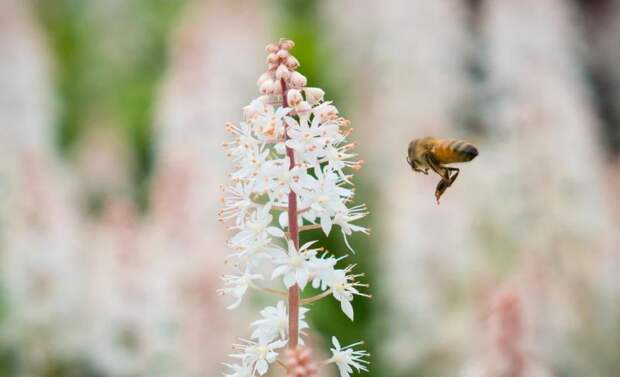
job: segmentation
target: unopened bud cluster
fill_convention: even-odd
[[[258,82],[260,93],[266,95],[275,95],[282,94],[282,89],[281,80],[284,80],[287,88],[292,89],[300,89],[305,87],[307,83],[307,78],[295,70],[300,66],[299,61],[288,52],[294,47],[294,42],[289,40],[284,40],[277,44],[270,44],[266,46],[268,70],[259,77]]]
[[[243,121],[238,124],[228,123],[225,128],[232,136],[232,140],[224,143],[224,148],[233,163],[230,182],[224,189],[223,207],[219,216],[233,234],[228,243],[233,251],[229,258],[235,271],[222,277],[226,286],[219,292],[233,296],[234,301],[228,308],[237,307],[250,289],[279,296],[282,300],[261,310],[261,318],[252,323],[249,339],[240,339],[232,356],[238,362],[234,364],[226,364],[231,370],[227,377],[264,376],[272,364],[278,363],[286,369],[286,376],[316,376],[318,364],[312,361],[309,346],[299,347],[308,328],[305,317],[309,309],[301,306],[330,296],[339,302],[343,312],[353,321],[354,316],[352,302],[355,296],[369,296],[357,289],[368,286],[357,281],[363,274],[353,274],[353,265],[339,266],[345,257],[336,257],[317,245],[317,240],[298,245],[299,232],[320,228],[327,237],[334,228],[339,228],[347,247],[352,250],[347,238],[354,232],[369,233],[369,229],[353,223],[367,215],[366,205],[351,205],[354,195],[351,171],[359,169],[364,162],[355,158],[354,145],[346,140],[352,131],[349,121],[341,117],[336,107],[324,99],[324,90],[307,87],[307,79],[296,70],[301,63],[290,53],[295,43],[285,39],[267,46],[267,71],[257,80],[261,95],[243,109]],[[367,371],[367,352],[350,348],[361,343],[342,348],[334,337],[333,356],[320,365],[335,364],[343,377],[349,376],[353,369]],[[309,284],[320,292],[314,296],[303,297],[304,290]],[[292,298],[301,291],[301,300]]]
[[[314,377],[317,375],[318,367],[316,363],[311,358],[311,350],[306,347],[300,347],[293,350],[288,350],[285,352],[287,372],[288,370],[287,377]]]

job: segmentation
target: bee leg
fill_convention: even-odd
[[[449,180],[449,186],[451,186],[458,176],[460,171],[460,169],[456,168],[446,168],[448,169],[448,173],[453,172],[455,172],[454,175],[451,176]]]
[[[440,166],[431,155],[427,154],[426,153],[425,158],[426,162],[428,166],[444,180],[449,181],[450,179],[449,173],[448,169]]]
[[[446,189],[452,185],[458,176],[460,171],[460,169],[456,168],[446,167],[446,171],[448,176],[449,176],[448,180],[442,178],[438,184],[436,188],[435,196],[436,196],[437,203],[439,204],[439,200],[440,198],[446,190]],[[455,172],[454,174],[450,176],[450,172]]]
[[[437,204],[441,204],[439,203],[441,197],[445,191],[450,185],[449,181],[447,181],[443,179],[441,179],[437,185],[436,188],[435,195],[437,203]]]
[[[450,169],[455,169],[440,166],[432,156],[426,153],[425,158],[428,166],[436,173],[442,178],[437,185],[435,193],[436,200],[438,204],[441,197],[445,191],[452,183],[450,175]]]

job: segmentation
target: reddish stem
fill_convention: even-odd
[[[288,325],[289,331],[289,349],[296,349],[298,344],[298,335],[299,331],[298,326],[299,320],[300,290],[297,284],[289,288],[288,297],[289,321]],[[298,221],[297,196],[291,188],[288,198],[288,209],[289,231],[290,238],[293,242],[297,250],[299,247],[299,230]],[[285,80],[281,78],[282,98],[282,107],[288,107],[287,98],[287,86]],[[294,151],[291,147],[286,147],[287,156],[289,157],[289,170],[295,166]],[[285,122],[285,140],[289,138],[286,132],[287,126]]]

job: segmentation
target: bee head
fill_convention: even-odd
[[[415,160],[415,156],[416,148],[418,140],[416,139],[415,139],[411,141],[409,145],[407,158],[407,162],[411,167],[414,171],[418,169],[418,167]]]
[[[412,160],[409,155],[406,158],[408,164],[411,166],[412,170],[417,170],[418,168],[417,164],[416,164],[415,160]]]

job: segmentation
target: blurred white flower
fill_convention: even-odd
[[[225,373],[224,376],[227,377],[252,377],[254,376],[254,372],[251,366],[246,365],[230,364],[224,363],[222,364],[226,366],[231,369],[232,369],[232,373]]]
[[[245,272],[241,275],[225,275],[221,277],[227,287],[218,290],[218,293],[223,294],[231,294],[236,299],[231,305],[226,308],[233,309],[239,306],[248,288],[252,283],[253,280],[262,280],[263,276],[259,274],[251,273],[249,268],[246,268]]]
[[[250,209],[256,207],[256,205],[251,198],[253,191],[252,183],[247,183],[235,182],[237,183],[227,186],[225,189],[228,195],[223,198],[223,206],[219,213],[219,217],[221,221],[226,221],[230,219],[235,219],[235,225],[239,227],[245,219]]]

